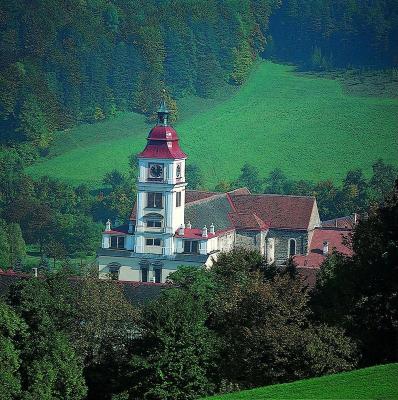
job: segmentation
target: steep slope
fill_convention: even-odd
[[[266,62],[260,62],[246,83],[224,101],[203,100],[197,112],[186,112],[186,117],[176,124],[183,149],[189,156],[189,162],[198,164],[205,174],[207,187],[211,187],[222,179],[230,180],[236,178],[245,161],[256,165],[264,175],[276,167],[281,168],[291,177],[315,180],[330,178],[338,182],[350,168],[361,168],[368,172],[374,160],[381,157],[387,162],[397,165],[398,141],[398,99],[348,96],[338,81],[297,75],[292,67]],[[37,164],[28,170],[35,176],[47,174],[76,184],[85,182],[98,187],[104,174],[114,168],[126,171],[128,155],[143,148],[149,127],[145,125],[143,117],[124,114],[114,120],[90,126],[76,128],[67,135],[82,139],[80,147],[63,148],[61,155]],[[180,107],[184,116],[184,109],[193,107],[195,100],[182,101]],[[64,140],[61,133],[57,141]],[[89,139],[84,138],[89,129]],[[114,123],[118,132],[111,127]]]

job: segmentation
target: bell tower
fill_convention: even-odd
[[[180,148],[177,133],[168,123],[170,113],[164,100],[162,100],[157,113],[157,123],[148,134],[146,148],[138,156],[139,170],[137,200],[137,207],[135,237],[135,252],[170,256],[175,252],[174,243],[174,235],[177,230],[184,222],[185,194],[185,161],[187,156]]]

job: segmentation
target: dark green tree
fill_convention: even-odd
[[[19,224],[15,223],[10,223],[7,228],[9,246],[10,248],[10,265],[13,267],[24,262],[26,255],[26,245],[22,235],[22,232]]]
[[[313,307],[318,318],[346,329],[349,334],[359,342],[362,358],[361,365],[371,365],[378,363],[394,362],[398,359],[397,346],[398,305],[396,295],[396,288],[398,284],[398,239],[396,227],[398,222],[398,182],[396,182],[395,191],[383,204],[371,211],[368,218],[360,221],[353,234],[352,243],[354,255],[351,259],[336,255],[322,266],[313,299]]]
[[[135,351],[131,361],[131,375],[136,383],[135,387],[130,389],[130,398],[137,397],[151,399],[192,399],[210,394],[214,391],[214,385],[210,379],[215,368],[217,343],[214,333],[205,326],[207,315],[200,302],[196,301],[189,293],[174,289],[170,289],[163,294],[159,300],[148,305],[143,311],[140,326],[141,335],[135,339],[134,344]],[[147,378],[142,380],[142,375]]]
[[[19,348],[18,339],[24,337],[26,334],[27,327],[24,323],[15,313],[12,309],[2,301],[0,301],[0,400],[12,400],[18,397],[21,393],[21,379],[19,370],[21,365],[21,353]]]
[[[288,183],[288,180],[286,176],[281,169],[277,168],[270,172],[268,176],[265,180],[265,188],[264,193],[275,194],[287,194],[286,191],[286,187]]]
[[[393,186],[394,182],[398,177],[398,170],[391,165],[385,164],[383,160],[379,158],[372,166],[373,174],[369,182],[369,188],[371,192],[371,200],[374,201],[379,202],[383,200],[385,195],[389,192],[390,188]]]
[[[204,179],[201,171],[198,165],[194,164],[188,164],[186,167],[186,173],[188,185],[187,184],[188,189],[198,190],[199,189],[203,188],[204,183]]]
[[[241,187],[247,187],[251,192],[256,193],[260,193],[262,189],[262,181],[259,176],[258,168],[247,163],[241,168],[241,173],[236,182],[234,186]]]
[[[11,267],[10,249],[9,238],[7,232],[7,225],[5,221],[0,219],[0,268],[6,270]]]

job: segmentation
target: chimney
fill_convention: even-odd
[[[208,230],[206,224],[202,229],[202,237],[207,238],[208,236]]]
[[[38,268],[32,268],[33,274],[34,272],[34,277],[36,277],[37,279],[38,275]]]
[[[185,227],[184,224],[181,224],[178,230],[178,234],[181,236],[185,235],[184,234]]]
[[[323,255],[327,256],[329,252],[329,243],[328,241],[324,241],[323,244]]]
[[[187,229],[192,229],[192,226],[190,221],[189,220],[186,226]]]
[[[210,232],[209,233],[214,235],[215,233],[215,228],[213,222],[210,226]]]
[[[107,232],[111,231],[111,222],[109,218],[106,223],[105,232]]]

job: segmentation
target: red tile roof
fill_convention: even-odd
[[[261,194],[263,195],[251,194],[241,194],[237,195],[232,192],[229,196],[233,204],[234,209],[239,213],[250,213],[255,214],[272,228],[278,229],[308,229],[311,216],[315,201],[315,197],[295,196]]]
[[[331,254],[333,250],[337,251],[350,257],[353,253],[351,248],[345,245],[345,240],[349,241],[352,230],[348,229],[345,230],[341,229],[331,229],[315,228],[307,255],[295,255],[294,260],[297,266],[311,268],[318,268],[327,257],[323,253],[323,243],[327,241],[328,243],[328,254]]]
[[[359,220],[359,218],[360,218],[358,214],[353,214],[353,215],[337,218],[325,221],[322,222],[322,227],[330,227],[346,229],[353,229],[356,224]]]
[[[266,230],[270,227],[254,213],[242,213],[232,212],[234,213],[229,213],[229,217],[231,221],[233,226],[237,229],[252,230]]]
[[[184,231],[184,235],[179,235],[177,231],[175,236],[180,238],[191,239],[202,239],[204,240],[213,238],[217,236],[217,233],[214,234],[210,234],[208,231],[208,235],[207,238],[203,238],[202,235],[202,229],[196,228],[190,228],[192,229],[185,228]]]
[[[170,126],[156,125],[150,132],[147,139],[147,144],[143,152],[138,155],[139,158],[146,158],[169,159],[178,159],[187,158],[186,154],[182,151],[179,145],[179,140],[176,131]]]
[[[186,204],[196,201],[206,199],[220,194],[221,193],[205,191],[191,190],[186,190],[185,201]]]

